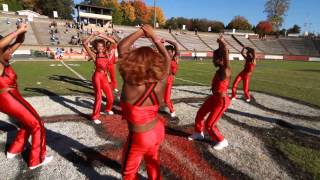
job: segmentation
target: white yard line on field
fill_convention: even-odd
[[[86,79],[81,75],[69,66],[68,65],[63,62],[65,61],[60,61],[64,66],[72,72],[78,77],[82,80],[86,81]]]
[[[205,86],[209,86],[206,84],[204,84],[197,82],[189,80],[188,80],[181,78],[176,77],[175,79],[182,81],[189,82],[195,84]]]

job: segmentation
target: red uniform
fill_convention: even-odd
[[[174,112],[174,109],[173,104],[171,100],[171,92],[174,81],[175,75],[177,71],[178,67],[178,65],[177,61],[173,60],[171,62],[170,74],[167,79],[167,84],[164,96],[164,100],[166,104],[170,111],[170,113]]]
[[[93,87],[94,85],[95,96],[95,100],[94,107],[92,115],[92,119],[94,120],[99,118],[101,109],[102,97],[102,91],[103,91],[107,98],[106,111],[111,111],[114,99],[112,92],[111,87],[108,81],[107,74],[108,76],[108,69],[110,63],[111,65],[112,61],[113,60],[109,57],[105,56],[99,56],[97,55],[95,63],[95,71],[92,77]]]
[[[116,58],[115,51],[116,53],[116,48],[113,48],[110,53],[110,55],[112,59],[112,61],[111,59],[112,63],[109,63],[108,66],[111,83],[111,86],[113,90],[116,89],[117,89],[116,71],[115,65],[116,63]]]
[[[156,95],[154,89],[157,83],[151,83],[146,85],[146,90],[143,96],[139,98],[137,102],[132,105],[128,103],[122,102],[121,105],[123,113],[123,117],[127,120],[129,129],[129,135],[123,152],[122,167],[122,175],[125,180],[137,179],[137,173],[141,162],[144,157],[146,165],[148,175],[148,179],[161,179],[160,170],[160,163],[158,154],[158,150],[160,145],[164,138],[164,121],[157,116],[159,108],[159,103]],[[154,105],[150,106],[141,106],[147,98],[150,98]],[[140,132],[135,128],[140,128]]]
[[[13,142],[9,148],[8,152],[13,154],[17,154],[21,153],[24,149],[25,145],[28,140],[30,135],[32,136],[31,150],[29,155],[28,164],[29,167],[38,165],[45,160],[46,150],[46,135],[43,121],[38,114],[30,104],[23,98],[18,90],[16,82],[17,77],[13,69],[10,65],[5,65],[4,71],[0,78],[0,111],[14,118],[20,122],[21,126]],[[13,88],[10,90],[6,89],[8,88]]]
[[[217,123],[230,104],[230,99],[227,93],[228,88],[229,84],[229,79],[221,80],[218,74],[216,72],[216,74],[212,81],[212,91],[213,95],[210,96],[204,103],[200,108],[197,113],[195,123],[195,131],[199,133],[203,132],[205,127],[213,140],[217,142],[222,142],[220,141],[224,140],[224,136],[220,133],[216,126]],[[209,112],[209,116],[208,116],[205,121],[205,117]]]
[[[235,80],[233,84],[232,91],[232,98],[236,98],[236,92],[238,85],[239,84],[242,79],[243,81],[243,86],[244,94],[246,99],[250,99],[251,98],[249,92],[249,85],[251,72],[253,72],[255,65],[255,64],[249,61],[246,61],[243,71],[239,73]]]

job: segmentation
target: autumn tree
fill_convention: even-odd
[[[284,21],[284,17],[289,8],[290,2],[290,0],[268,0],[265,4],[265,8],[264,12],[267,13],[267,17],[268,19],[273,25],[274,30],[279,31],[279,30],[282,25]]]
[[[110,8],[112,9],[112,19],[114,20],[112,20],[114,24],[122,24],[123,18],[121,8],[119,3],[118,0],[100,0],[100,2],[103,7]]]
[[[136,22],[135,20],[136,24],[144,24],[148,23],[149,18],[148,15],[148,10],[147,6],[144,1],[140,0],[134,0],[132,3],[133,6],[135,10]]]
[[[164,26],[166,21],[164,14],[161,8],[159,7],[157,7],[155,8],[156,12],[156,22],[159,23],[160,26]],[[151,24],[155,23],[154,22],[154,7],[150,6],[148,8],[148,20],[149,18],[148,22]]]
[[[120,5],[122,16],[123,21],[122,24],[129,25],[133,25],[134,21],[135,23],[136,18],[135,14],[135,10],[131,2],[127,1],[122,1]]]
[[[231,29],[244,30],[251,30],[252,28],[252,26],[246,18],[242,16],[236,16],[236,18],[235,16],[227,26],[227,29]]]
[[[255,32],[261,37],[266,36],[264,35],[269,34],[273,31],[273,27],[271,22],[267,21],[260,21],[257,25],[255,29]]]

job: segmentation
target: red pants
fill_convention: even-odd
[[[167,85],[165,91],[164,97],[164,101],[167,106],[169,109],[171,113],[175,111],[174,110],[173,104],[171,100],[171,92],[174,80],[174,76],[173,75],[169,75],[167,79]]]
[[[93,84],[95,93],[95,99],[93,112],[91,117],[94,121],[94,119],[98,119],[100,116],[101,107],[102,99],[102,90],[106,96],[107,100],[106,107],[106,111],[111,111],[114,99],[110,85],[107,79],[107,75],[103,72],[96,71],[93,76],[92,79]]]
[[[136,133],[130,132],[123,152],[122,167],[122,175],[124,180],[132,180],[137,179],[137,173],[139,169],[140,164],[143,158],[144,158],[147,170],[148,175],[148,179],[153,180],[157,180],[161,179],[159,154],[158,153],[159,147],[164,138],[164,124],[160,119],[156,126],[151,130],[147,132],[141,133]]]
[[[115,65],[113,64],[109,66],[109,70],[110,74],[109,72],[110,76],[111,84],[113,90],[116,89],[117,89],[117,83],[116,76]]]
[[[221,97],[217,95],[211,95],[204,103],[200,108],[197,113],[195,123],[195,131],[199,133],[204,131],[204,128],[206,128],[209,134],[214,141],[218,142],[223,141],[224,137],[219,131],[216,126],[217,123],[230,104],[230,100],[229,96]],[[209,112],[209,116],[205,119],[205,117]]]
[[[249,87],[250,77],[251,73],[241,71],[243,72],[239,73],[235,80],[233,84],[232,91],[232,97],[236,97],[236,93],[238,85],[239,84],[242,79],[243,81],[243,88],[244,94],[246,99],[250,99],[251,98],[249,92]]]
[[[21,153],[24,149],[25,145],[28,140],[31,134],[32,139],[31,150],[29,156],[28,162],[28,166],[35,166],[43,162],[45,158],[46,152],[46,135],[43,121],[38,114],[33,108],[20,94],[17,89],[15,89],[5,93],[0,94],[0,103],[1,101],[0,111],[14,118],[20,122],[21,126],[13,142],[7,151],[14,154]]]

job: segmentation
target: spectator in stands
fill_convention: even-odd
[[[250,78],[255,67],[256,63],[256,54],[254,49],[249,47],[243,47],[241,53],[245,60],[245,63],[243,71],[240,72],[236,78],[233,84],[232,91],[232,100],[238,99],[237,98],[236,93],[238,85],[242,79],[243,82],[243,87],[244,95],[246,102],[250,102],[251,101],[251,97],[249,93],[249,90]],[[246,53],[244,52],[246,49]]]
[[[23,152],[30,136],[32,137],[31,145],[31,149],[29,154],[28,165],[30,169],[34,169],[50,162],[53,157],[46,156],[46,134],[44,124],[44,122],[36,111],[21,95],[17,86],[17,77],[9,62],[14,52],[21,46],[24,41],[27,30],[27,23],[22,22],[17,26],[17,30],[4,37],[0,37],[0,105],[0,111],[16,119],[20,123],[20,127],[15,138],[6,153],[7,159],[11,159]]]
[[[216,150],[221,150],[228,146],[228,142],[220,132],[216,126],[219,120],[228,107],[230,103],[230,99],[228,95],[228,88],[231,77],[231,68],[229,60],[229,51],[227,47],[227,44],[222,36],[218,40],[219,48],[214,51],[214,56],[213,63],[218,69],[212,81],[212,94],[204,103],[200,108],[197,113],[195,121],[195,131],[192,135],[188,137],[188,140],[200,140],[204,139],[204,129],[208,129],[207,130],[213,141],[217,142],[216,143],[213,148]]]
[[[164,138],[164,123],[162,118],[158,116],[159,107],[163,100],[164,90],[166,86],[166,79],[168,75],[170,58],[160,39],[155,34],[151,26],[145,24],[144,26],[121,41],[118,46],[119,58],[119,70],[124,82],[120,104],[122,108],[123,118],[127,120],[129,131],[128,141],[125,146],[122,159],[122,175],[124,180],[131,179],[137,179],[137,173],[142,159],[145,160],[148,177],[148,179],[161,179],[160,168],[160,163],[158,151],[161,143]],[[135,41],[144,37],[150,38],[157,48],[158,52],[149,47],[142,47],[135,49],[131,48]]]

